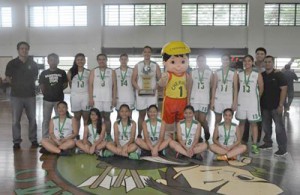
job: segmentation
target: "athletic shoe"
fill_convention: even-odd
[[[135,152],[131,152],[133,153],[130,153],[128,157],[130,158],[128,159],[137,160],[139,159],[139,155]]]
[[[221,161],[228,161],[227,155],[217,155],[216,158],[216,160]]]
[[[285,150],[280,149],[273,154],[278,157],[282,157],[288,154],[289,153]]]
[[[261,146],[260,144],[259,149],[263,150],[272,149],[272,145],[264,144],[262,145]]]
[[[209,132],[205,132],[205,139],[207,142],[210,138],[210,133]]]
[[[251,152],[255,154],[259,154],[259,149],[257,145],[253,144],[251,147]]]
[[[40,146],[37,141],[33,141],[31,147],[32,148],[36,148],[40,147]]]
[[[159,156],[166,156],[166,150],[164,149],[158,152]]]
[[[49,150],[48,152],[43,146],[39,151],[39,153],[46,154],[50,154]]]
[[[147,150],[141,149],[141,153],[140,156],[152,156],[151,151]]]
[[[104,150],[104,152],[102,152],[102,156],[105,157],[110,157],[114,156],[114,152],[113,154],[112,152],[108,150]]]
[[[114,141],[113,140],[111,136],[111,134],[107,134],[105,138],[105,141],[110,142]]]
[[[203,160],[202,156],[200,155],[201,154],[197,155],[196,154],[192,156],[192,160],[193,159],[201,161]]]
[[[70,156],[71,154],[69,150],[60,150],[62,151],[58,154],[61,156]]]
[[[20,149],[20,143],[16,143],[13,145],[13,149]]]

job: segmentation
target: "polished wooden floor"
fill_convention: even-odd
[[[236,194],[281,194],[300,194],[300,189],[299,185],[300,175],[300,98],[295,98],[289,113],[284,118],[288,139],[288,155],[283,158],[276,158],[273,154],[277,149],[275,144],[273,150],[263,151],[258,155],[246,154],[252,161],[243,167],[232,165],[225,162],[215,162],[211,153],[206,151],[203,162],[192,162],[187,166],[173,166],[141,161],[134,161],[116,157],[105,159],[83,154],[77,154],[70,157],[59,157],[55,155],[41,155],[38,150],[30,148],[27,131],[28,122],[24,113],[22,119],[22,136],[23,140],[20,150],[12,150],[11,113],[9,98],[2,93],[0,97],[0,194],[122,194],[126,193],[133,194]],[[38,135],[39,141],[41,137],[42,111],[42,97],[38,96],[37,101],[37,113]],[[223,170],[223,176],[219,179],[208,181],[207,177],[213,177],[207,171]],[[210,113],[210,127],[215,119]],[[137,120],[137,112],[133,112],[133,118]],[[148,178],[143,181],[138,179],[143,177]],[[233,173],[229,180],[228,172]],[[209,185],[202,185],[200,180]],[[116,117],[115,111],[111,119]],[[172,153],[168,153],[172,159]]]

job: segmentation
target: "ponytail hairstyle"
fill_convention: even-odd
[[[82,53],[77,53],[75,56],[74,61],[72,66],[69,70],[71,74],[71,79],[72,81],[73,77],[77,75],[78,73],[78,65],[76,63],[76,59],[79,57],[84,57],[85,59],[85,55]]]
[[[72,117],[69,112],[68,109],[68,104],[64,101],[60,101],[57,103],[57,107],[60,103],[61,104],[65,105],[67,109],[66,115],[69,119],[70,118]]]
[[[127,108],[130,112],[130,109],[128,105],[126,104],[122,104],[119,109],[119,112],[120,112],[122,108]],[[130,126],[131,124],[131,118],[132,117],[128,116],[128,121],[127,126]],[[120,124],[121,120],[121,118],[120,114],[117,116],[119,116],[118,120],[118,124]]]
[[[100,136],[102,129],[102,120],[100,111],[96,108],[91,108],[93,109],[90,109],[88,121],[88,123],[87,121],[88,125],[92,124],[91,117],[92,112],[93,112],[98,116],[97,125],[96,123],[97,132]]]

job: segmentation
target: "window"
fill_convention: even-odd
[[[247,26],[247,4],[182,4],[182,25],[206,26]]]
[[[12,18],[11,7],[0,7],[0,27],[12,27]]]
[[[287,4],[275,4],[271,3],[273,4],[265,4],[264,13],[264,24],[267,26],[299,26],[300,24],[300,4],[291,3]]]
[[[30,13],[29,20],[30,27],[48,27],[69,26],[87,26],[87,6],[33,6],[35,7],[30,7],[29,12]]]
[[[126,5],[106,5],[104,6],[105,26],[148,26],[161,25],[165,25],[165,20],[166,22],[165,15],[166,13],[165,4],[130,4]]]

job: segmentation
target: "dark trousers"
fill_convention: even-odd
[[[272,122],[273,120],[275,124],[276,140],[278,144],[279,149],[286,151],[287,147],[287,137],[285,127],[283,123],[282,114],[281,112],[279,115],[276,109],[272,110],[263,109],[262,112],[263,125],[263,129],[265,133],[265,135],[263,139],[266,145],[272,146],[273,141],[272,140]]]

